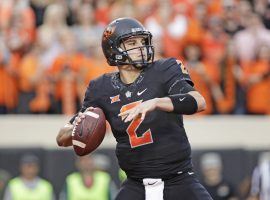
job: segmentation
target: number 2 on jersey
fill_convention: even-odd
[[[135,148],[144,145],[148,144],[153,143],[152,134],[150,129],[149,129],[140,136],[137,135],[136,131],[142,122],[142,121],[144,121],[139,118],[135,118],[137,119],[133,119],[126,131],[129,137],[130,144],[132,148]],[[129,104],[123,105],[121,109],[120,108],[120,112],[123,112],[132,108],[140,104],[141,102],[142,101],[137,101]]]

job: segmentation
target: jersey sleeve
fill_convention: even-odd
[[[95,93],[96,95],[95,81],[90,81],[90,82],[86,90],[84,98],[82,105],[82,106],[79,112],[83,112],[89,107],[98,107],[98,103],[96,102],[98,102]],[[78,113],[76,114],[71,118],[69,122],[72,123],[73,123],[73,122],[75,118],[78,114]]]
[[[95,86],[95,82],[94,81],[90,81],[90,82],[85,93],[85,95],[82,106],[81,111],[82,112],[84,112],[87,108],[91,106],[94,107],[98,107],[97,99],[95,94],[97,94]]]
[[[162,63],[160,67],[163,79],[163,84],[165,89],[168,94],[172,94],[185,93],[190,90],[190,91],[194,90],[193,88],[194,84],[191,79],[187,69],[183,64],[182,62],[173,58],[171,58],[166,60]]]

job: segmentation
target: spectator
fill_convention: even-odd
[[[246,94],[246,109],[248,114],[270,114],[270,95],[269,91],[270,85],[270,46],[261,46],[258,50],[257,55],[255,60],[250,62],[243,66],[244,78],[244,87]]]
[[[253,172],[252,178],[252,182],[250,194],[250,199],[248,200],[269,200],[270,198],[270,152],[265,152],[260,154],[258,164],[255,168]]]
[[[115,194],[115,186],[111,179],[110,175],[103,170],[105,169],[99,170],[104,167],[98,166],[99,169],[96,168],[95,161],[90,155],[87,155],[82,157],[78,157],[76,161],[76,166],[79,172],[74,172],[67,176],[64,187],[60,195],[60,200],[75,200],[79,199],[90,200],[109,200],[114,198]]]
[[[0,169],[0,199],[3,199],[3,193],[5,189],[6,185],[9,180],[11,176],[10,175],[6,170]]]
[[[9,74],[7,70],[7,65],[9,61],[10,57],[10,53],[6,45],[5,46],[4,38],[1,34],[0,37],[0,82],[0,114],[6,114],[8,111],[8,106],[7,97],[9,94],[7,89],[8,87],[7,82],[8,84]]]
[[[55,109],[54,102],[59,101],[54,98],[49,99],[48,87],[52,85],[54,80],[48,79],[47,69],[50,70],[56,58],[64,52],[61,33],[71,31],[75,34],[76,53],[82,53],[87,57],[79,73],[75,74],[75,79],[83,81],[97,77],[101,72],[114,71],[109,68],[104,60],[99,57],[99,42],[104,26],[107,22],[119,17],[133,17],[140,20],[154,35],[154,39],[159,41],[155,47],[156,58],[161,58],[165,56],[180,58],[185,54],[184,46],[188,43],[196,43],[202,47],[202,59],[211,62],[212,67],[216,67],[218,81],[211,81],[209,85],[209,92],[213,102],[217,100],[216,107],[210,113],[229,113],[242,114],[246,113],[245,107],[246,71],[245,67],[256,62],[257,51],[265,45],[270,47],[270,3],[266,0],[206,0],[202,1],[192,0],[173,0],[169,1],[155,0],[98,0],[51,0],[47,1],[35,0],[0,0],[0,44],[0,74],[0,113],[62,113],[61,109]],[[21,72],[28,68],[29,56],[36,45],[40,46],[40,54],[36,60],[40,67],[42,84],[38,83],[35,92],[39,94],[25,111],[21,109],[24,104],[21,100],[25,90],[21,90]],[[235,63],[239,64],[239,68],[233,68],[231,64],[226,64],[226,47],[233,43],[235,57]],[[236,80],[236,97],[235,110],[231,112],[234,102],[229,99],[235,81],[225,82],[230,75],[233,69]],[[30,74],[23,74],[30,78]],[[4,52],[2,46],[6,46]],[[79,87],[84,85],[79,83]],[[19,68],[24,65],[23,69]]]
[[[234,71],[237,66],[237,62],[234,53],[234,46],[231,40],[229,40],[226,45],[225,52],[225,53],[222,57],[221,61],[218,65],[216,70],[218,71],[219,75],[219,79],[217,83],[216,84],[212,84],[212,88],[211,92],[215,102],[216,110],[217,114],[227,114],[232,113],[234,112],[236,95],[236,83],[234,75]]]
[[[268,4],[263,15],[263,21],[265,26],[269,31],[270,27],[270,3],[268,3]]]
[[[205,30],[206,30],[207,18],[207,7],[205,3],[201,2],[194,4],[194,7],[192,15],[189,19],[188,22],[188,29],[185,39],[188,42],[196,43],[198,44],[202,42],[202,38]]]
[[[202,45],[203,55],[207,61],[212,63],[217,68],[218,68],[221,61],[226,50],[226,45],[228,42],[228,35],[224,32],[223,27],[223,23],[222,19],[218,16],[213,16],[209,18],[208,23],[208,30],[206,30],[202,39]]]
[[[254,11],[262,17],[263,17],[263,16],[266,11],[267,7],[269,3],[269,1],[265,0],[254,0],[253,3],[254,7]]]
[[[79,11],[77,17],[78,23],[73,26],[72,30],[75,36],[76,41],[77,51],[82,52],[84,55],[92,57],[94,53],[93,51],[96,51],[96,46],[97,40],[98,42],[101,37],[103,32],[104,27],[99,24],[96,23],[93,8],[90,6],[82,6],[77,10]]]
[[[16,45],[14,44],[10,45],[14,48],[15,46],[18,47],[22,47],[19,45],[28,45],[30,41],[31,42],[32,42],[34,38],[35,26],[35,22],[34,13],[29,4],[29,0],[12,0],[6,1],[8,0],[4,0],[0,2],[0,30],[4,33],[6,33],[16,41]],[[13,38],[16,34],[18,38]],[[7,41],[13,43],[15,41]]]
[[[110,4],[109,0],[97,0],[99,1],[95,1],[95,18],[99,24],[103,25],[104,27],[107,24],[110,19],[109,18],[110,8]]]
[[[232,37],[233,36],[239,31],[243,29],[242,28],[240,25],[240,24],[237,12],[237,3],[233,0],[228,0],[224,1],[224,9],[223,18],[224,22],[223,27],[224,31],[230,36]]]
[[[257,49],[261,47],[259,46],[266,45],[270,47],[270,31],[265,28],[260,18],[257,14],[252,13],[248,16],[249,20],[245,20],[247,21],[247,28],[235,34],[234,38],[235,50],[236,55],[240,61],[240,65],[246,62],[249,62],[255,59],[256,52],[256,48]]]
[[[50,85],[47,79],[46,69],[41,65],[40,61],[41,53],[41,48],[36,43],[29,52],[22,59],[19,66],[18,75],[18,87],[20,91],[17,112],[21,114],[42,113],[47,113],[51,106],[49,95]]]
[[[144,23],[147,18],[151,15],[155,7],[155,0],[147,0],[149,1],[141,0],[134,0],[134,6],[135,18]]]
[[[109,19],[112,20],[122,17],[128,16],[133,17],[135,14],[134,2],[131,0],[120,0],[116,2],[118,3],[114,3],[110,6]]]
[[[239,18],[239,24],[241,28],[246,28],[248,26],[249,20],[246,19],[250,19],[249,18],[252,13],[252,5],[250,1],[245,0],[241,0],[237,2],[237,18]]]
[[[14,178],[10,180],[5,191],[3,200],[21,200],[25,199],[25,197],[30,200],[30,199],[41,200],[53,200],[54,198],[53,190],[52,186],[49,182],[44,179],[43,179],[38,176],[39,168],[39,161],[37,157],[33,155],[29,154],[30,155],[25,155],[21,158],[20,163],[20,176]]]
[[[84,57],[83,55],[76,51],[75,43],[75,39],[73,34],[70,30],[66,30],[61,32],[61,46],[64,47],[63,52],[56,57],[50,70],[50,74],[55,84],[55,99],[57,103],[57,112],[69,115],[74,114],[76,111],[79,98],[78,93],[77,87],[78,85],[78,81],[83,81],[79,78],[78,73],[83,65]]]
[[[222,161],[220,155],[216,153],[205,153],[201,158],[201,168],[203,176],[203,182],[202,182],[205,187],[209,192],[213,198],[215,200],[236,200],[239,198],[236,198],[232,187],[226,180],[224,180],[222,173]]]
[[[154,40],[153,43],[155,44],[156,52],[162,51],[163,56],[170,57],[179,57],[181,54],[181,42],[186,34],[188,29],[188,24],[187,17],[185,14],[186,10],[182,9],[183,10],[174,10],[170,2],[168,1],[159,1],[158,5],[158,9],[150,16],[145,20],[145,25],[148,30],[152,32]]]
[[[41,63],[44,67],[49,68],[50,68],[55,58],[62,52],[63,52],[63,48],[60,43],[60,38],[59,33],[60,33],[64,31],[69,31],[68,27],[66,23],[66,14],[64,8],[63,8],[58,4],[51,4],[46,8],[44,16],[44,22],[37,30],[37,41],[41,47],[42,48],[42,52]]]
[[[204,59],[203,60],[201,46],[197,44],[194,44],[190,43],[185,46],[184,50],[184,54],[185,60],[192,78],[198,91],[203,95],[207,103],[207,107],[205,111],[202,112],[202,114],[213,114],[217,112],[216,107],[216,103],[214,93],[219,93],[215,96],[222,95],[218,84],[219,78],[219,72],[217,67],[211,63]]]

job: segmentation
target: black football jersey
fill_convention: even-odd
[[[184,128],[182,115],[158,110],[153,111],[147,114],[144,120],[138,119],[125,123],[118,114],[139,104],[144,101],[159,97],[164,97],[170,94],[181,93],[181,88],[177,87],[178,83],[185,81],[194,86],[184,66],[177,60],[173,58],[168,59],[162,59],[154,62],[142,71],[138,78],[131,84],[125,84],[121,81],[118,73],[105,74],[97,79],[91,81],[87,89],[82,107],[82,111],[91,106],[96,107],[100,107],[104,112],[107,120],[111,126],[113,134],[117,141],[116,154],[121,168],[127,173],[128,177],[135,178],[161,178],[166,177],[171,174],[175,174],[191,168],[191,151],[189,142]]]

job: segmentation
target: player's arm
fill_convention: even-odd
[[[156,98],[155,107],[160,110],[168,112],[175,112],[179,114],[188,114],[186,115],[197,113],[195,112],[200,112],[206,109],[206,105],[205,100],[199,92],[195,91],[191,91],[185,94],[179,94],[171,95],[167,97],[160,98]]]
[[[206,109],[206,104],[205,100],[201,94],[193,88],[193,82],[192,82],[186,69],[181,62],[179,62],[174,59],[168,59],[161,69],[160,74],[163,74],[163,83],[164,87],[167,92],[167,96],[161,98],[157,98],[146,101],[131,109],[126,111],[119,114],[125,122],[131,121],[133,119],[139,116],[143,120],[148,112],[152,111],[156,109],[168,112],[173,112],[179,114],[185,114],[189,115],[198,112],[200,112]]]
[[[170,105],[171,110],[169,111],[179,114],[184,114],[188,115],[193,114],[197,112],[200,112],[206,109],[206,103],[204,97],[193,87],[194,85],[190,77],[187,69],[181,61],[173,59],[168,59],[166,65],[167,67],[162,68],[162,73],[164,74],[163,79],[163,84],[168,94],[166,98],[167,104],[165,105]],[[158,106],[159,109],[163,110],[165,106],[161,107]],[[165,104],[160,104],[163,105]]]
[[[189,84],[188,82],[184,81],[179,81],[179,83],[175,86],[174,86],[176,91],[180,91],[181,90],[183,92],[174,92],[169,94],[168,97],[170,99],[173,106],[173,112],[180,114],[184,114],[188,115],[200,112],[206,109],[206,103],[204,97]]]
[[[173,112],[179,114],[193,114],[197,112],[203,111],[206,107],[205,99],[201,96],[199,92],[195,91],[195,89],[185,81],[181,81],[183,82],[177,87],[181,86],[183,94],[181,93],[169,95],[167,97],[157,98],[156,98],[143,102],[137,106],[131,109],[121,113],[118,115],[124,119],[124,123],[132,120],[138,116],[143,120],[148,112],[150,112],[157,109],[160,110],[167,112]]]

